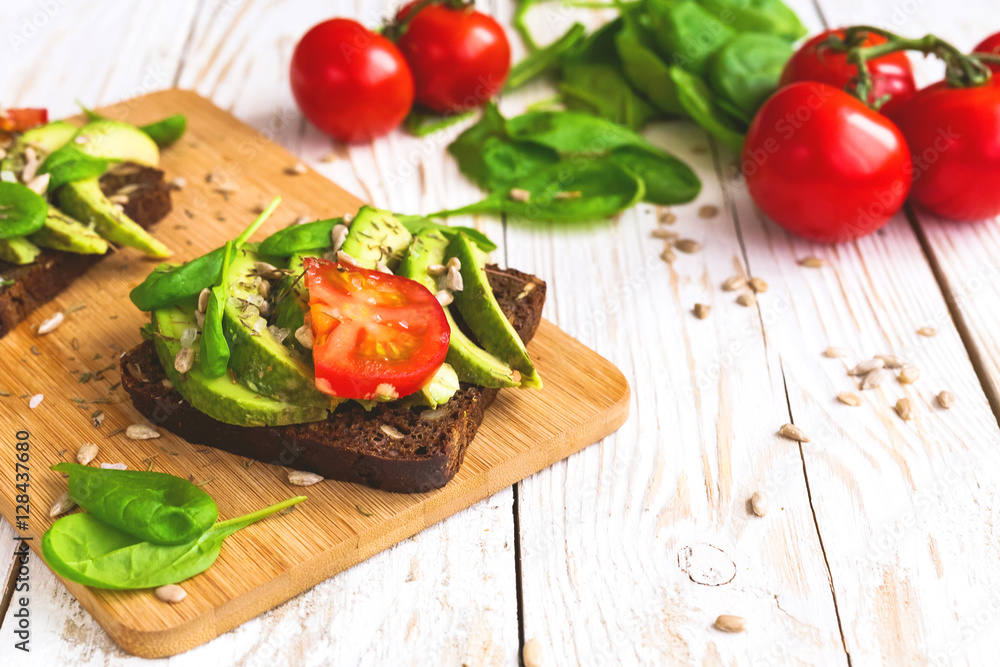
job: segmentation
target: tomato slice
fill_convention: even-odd
[[[427,383],[445,360],[450,338],[450,329],[443,308],[432,293],[418,282],[402,277],[309,257],[305,262],[314,345],[313,352],[317,388],[324,393],[343,398],[388,400],[414,393]]]
[[[48,122],[48,113],[46,109],[42,108],[21,108],[19,109],[7,109],[0,112],[0,130],[16,132],[22,132],[44,124]]]

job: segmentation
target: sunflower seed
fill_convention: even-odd
[[[768,284],[762,278],[755,277],[750,280],[750,288],[756,293],[762,293],[766,292],[769,288]]]
[[[173,389],[174,387],[173,383],[168,379],[164,377],[161,381],[161,385],[167,389]]]
[[[745,618],[734,615],[724,615],[719,615],[713,626],[718,630],[729,633],[740,633],[746,630]]]
[[[453,302],[454,298],[451,292],[444,290],[439,290],[435,295],[435,297],[442,306],[448,306]]]
[[[860,363],[847,372],[849,376],[860,376],[865,375],[877,369],[883,368],[885,364],[884,360],[876,357]]]
[[[453,266],[449,267],[445,281],[445,288],[453,292],[464,290],[464,284],[462,274]]]
[[[884,367],[890,369],[899,369],[906,365],[906,361],[895,355],[876,355],[876,359],[881,359],[884,363]]]
[[[509,192],[510,199],[520,202],[525,203],[529,202],[531,198],[531,193],[527,190],[519,188],[512,188]]]
[[[108,197],[109,201],[115,204],[127,204],[129,201],[129,197],[126,195],[115,194]]]
[[[849,356],[852,353],[849,349],[841,347],[834,347],[832,346],[827,348],[824,352],[824,356],[831,358],[841,358]]]
[[[895,409],[898,415],[904,420],[911,420],[913,417],[913,409],[912,402],[908,397],[903,397],[896,402]]]
[[[199,295],[197,308],[198,312],[206,313],[210,298],[211,294],[211,288],[204,288]]]
[[[54,500],[49,510],[49,517],[54,518],[73,510],[78,504],[70,498],[69,491],[63,493]]]
[[[351,256],[342,250],[338,250],[337,253],[337,260],[336,260],[338,264],[343,264],[348,266],[357,267],[358,265],[357,261]]]
[[[716,205],[702,205],[698,210],[698,216],[705,219],[710,218],[717,216],[719,212],[719,208]]]
[[[856,407],[862,405],[863,401],[858,395],[852,392],[843,391],[838,394],[837,398],[840,402],[850,406]]]
[[[448,269],[445,265],[439,264],[433,264],[428,267],[427,271],[430,276],[435,277],[441,276],[445,274]]]
[[[940,406],[945,409],[950,409],[954,404],[956,399],[952,393],[946,390],[940,392],[937,396],[937,400]]]
[[[700,242],[692,239],[679,239],[673,244],[678,251],[688,254],[692,254],[701,250],[702,246]]]
[[[388,424],[380,424],[380,430],[386,435],[393,439],[399,440],[404,438],[404,434],[394,427]]]
[[[918,328],[917,333],[920,335],[926,337],[934,337],[937,333],[937,329],[929,326]]]
[[[670,240],[678,238],[679,234],[676,232],[671,230],[660,228],[655,228],[651,233],[652,237],[659,239]]]
[[[376,270],[381,273],[391,275],[394,273],[392,271],[385,262],[380,260],[376,264]]]
[[[159,438],[161,434],[150,426],[143,424],[132,424],[126,428],[125,433],[127,438],[134,440],[146,440]]]
[[[82,465],[87,465],[95,459],[99,450],[97,445],[93,443],[84,443],[79,449],[75,457],[77,462]]]
[[[331,235],[332,247],[334,251],[339,251],[343,245],[349,232],[349,228],[343,224],[336,224],[331,231]]]
[[[195,353],[193,348],[189,347],[182,347],[177,354],[174,361],[174,368],[179,373],[184,374],[191,370],[193,366]]]
[[[786,423],[779,428],[778,434],[789,439],[801,442],[810,442],[809,437],[800,428],[795,425],[790,423]]]
[[[668,225],[674,224],[677,220],[677,217],[673,212],[667,211],[662,214],[657,221],[661,224]]]
[[[101,463],[101,468],[111,470],[127,470],[127,465],[123,463]]]
[[[171,604],[176,604],[184,600],[187,596],[186,590],[175,584],[168,584],[155,589],[154,594],[157,599],[163,602]]]
[[[900,370],[898,378],[900,383],[905,384],[913,384],[919,379],[920,371],[918,367],[911,365],[906,365]]]
[[[92,422],[95,428],[99,428],[102,424],[106,417],[104,412],[100,410],[96,410],[92,415]]]
[[[741,290],[747,286],[747,280],[744,276],[738,275],[734,275],[725,280],[722,285],[722,289],[727,292],[731,292]]]
[[[293,165],[285,169],[286,174],[293,175],[301,175],[307,173],[307,167],[302,162],[298,162]]]
[[[878,388],[886,378],[889,372],[882,368],[877,368],[864,376],[861,382],[860,388],[862,391]]]
[[[322,476],[311,472],[294,470],[288,473],[288,482],[293,485],[298,486],[310,486],[324,480]]]
[[[48,189],[50,178],[49,172],[35,177],[29,182],[26,185],[29,189],[40,195],[44,195]]]
[[[33,409],[38,407],[40,405],[44,398],[43,394],[37,394],[30,397],[29,402],[29,408]]]
[[[525,642],[522,652],[522,661],[525,667],[542,667],[542,653],[541,646],[536,638],[531,638]]]
[[[271,286],[268,281],[262,280],[257,287],[257,291],[259,296],[266,300],[270,298],[271,294]]]
[[[698,303],[694,305],[693,311],[694,315],[699,319],[706,319],[709,315],[711,308],[709,305]]]
[[[668,264],[672,264],[676,259],[676,255],[674,252],[672,247],[668,246],[660,253],[660,259]]]
[[[58,312],[44,321],[38,326],[37,333],[39,335],[45,335],[51,333],[63,323],[64,319],[64,315],[62,312]]]
[[[752,510],[755,515],[762,517],[768,513],[769,505],[767,497],[758,491],[753,494],[750,500]]]
[[[169,187],[175,190],[182,190],[187,184],[187,180],[183,177],[174,177],[169,183]]]
[[[301,345],[307,349],[313,349],[314,342],[314,338],[311,326],[307,325],[303,325],[296,330],[294,335],[296,339]]]
[[[740,305],[746,307],[750,307],[756,304],[756,297],[752,291],[748,291],[740,294],[735,301]]]
[[[815,257],[810,256],[805,258],[800,259],[798,263],[802,266],[808,268],[821,268],[827,266],[828,264],[827,260]]]
[[[255,275],[265,279],[278,279],[282,277],[284,273],[272,264],[265,262],[255,262]]]

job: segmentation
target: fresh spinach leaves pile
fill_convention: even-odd
[[[506,120],[492,103],[484,107],[482,118],[458,137],[449,147],[463,173],[490,193],[484,200],[463,208],[440,212],[436,216],[472,213],[502,213],[538,221],[576,222],[610,217],[641,201],[667,205],[688,202],[698,195],[701,185],[699,179],[687,165],[616,122],[583,112],[535,111]]]
[[[69,497],[88,512],[69,515],[56,521],[42,538],[42,555],[51,568],[66,579],[94,587],[110,589],[130,589],[151,588],[180,582],[208,569],[219,555],[223,540],[244,527],[307,499],[298,496],[245,516],[217,523],[218,509],[213,499],[199,487],[184,479],[163,473],[104,469],[61,462],[51,468],[69,475]]]
[[[793,11],[780,0],[640,0],[618,4],[620,16],[589,36],[578,23],[550,45],[536,49],[512,68],[507,89],[515,88],[545,73],[555,73],[563,102],[568,109],[589,113],[637,130],[652,120],[674,117],[688,117],[735,152],[740,151],[744,134],[755,112],[776,87],[783,66],[793,52],[792,43],[807,32]],[[514,23],[530,48],[535,44],[523,22],[524,12],[538,0],[522,0]]]

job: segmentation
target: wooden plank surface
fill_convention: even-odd
[[[541,647],[544,664],[845,664],[915,663],[988,664],[996,623],[996,545],[989,528],[995,500],[996,411],[986,409],[987,396],[997,409],[997,222],[959,226],[915,212],[915,236],[901,217],[882,236],[833,250],[800,244],[757,218],[738,185],[723,179],[732,161],[687,123],[653,128],[651,136],[695,165],[706,185],[696,206],[676,207],[677,229],[704,242],[703,255],[682,256],[667,274],[653,273],[659,248],[648,237],[658,212],[643,207],[593,231],[559,234],[511,226],[497,258],[547,277],[551,287],[546,316],[618,364],[635,388],[631,420],[617,436],[517,485],[433,527],[200,648],[168,660],[172,664],[313,664],[514,664],[523,639]],[[59,17],[29,42],[32,58],[17,56],[0,69],[3,103],[42,101],[61,113],[72,112],[72,97],[108,104],[129,96],[149,62],[172,67],[181,85],[199,90],[360,198],[398,210],[427,211],[474,201],[477,194],[443,152],[451,132],[417,140],[397,133],[366,146],[339,148],[299,119],[287,89],[287,62],[296,39],[317,20],[340,14],[375,23],[383,6],[354,0],[320,3],[266,1],[179,3],[177,12],[137,14],[131,3],[81,2],[61,4]],[[792,2],[810,29],[865,21],[917,36],[931,30],[967,49],[1000,26],[992,0],[819,0]],[[47,570],[33,570],[37,591],[34,626],[43,664],[132,664]],[[912,357],[922,369],[921,381],[909,388],[892,383],[854,409],[831,402],[847,381],[843,363],[818,356],[828,344],[845,345],[865,355],[891,348]],[[694,583],[675,563],[679,544],[712,544],[740,568],[732,584],[711,587]],[[756,314],[740,309],[717,285],[741,264],[772,285]],[[533,10],[531,20],[541,36],[557,34],[575,17],[597,25],[608,11],[570,10],[550,2]],[[138,18],[152,26],[143,39],[97,41],[71,27],[89,22],[97,9],[107,29],[125,31]],[[723,636],[709,628],[717,612],[739,609],[752,627],[744,636]],[[773,436],[776,425],[794,419],[815,438],[801,450]],[[745,496],[758,488],[770,494],[772,510],[765,520],[746,517]],[[905,391],[918,401],[918,419],[901,426],[890,407]],[[503,101],[508,112],[553,93],[541,84]],[[729,565],[715,551],[690,550],[695,572]],[[952,413],[941,414],[930,399],[946,386],[960,398]],[[809,273],[794,263],[803,254],[824,256],[832,266]],[[465,220],[503,241],[503,224],[489,217]],[[8,662],[11,620],[0,625],[0,664]],[[931,61],[913,59],[923,84],[940,75]],[[708,321],[694,321],[688,309],[697,301],[714,306]],[[508,26],[511,0],[486,4]],[[698,218],[699,204],[723,203],[719,217]],[[941,332],[930,340],[913,334],[931,319]],[[601,267],[593,279],[578,280],[581,261]],[[3,7],[0,21],[16,24],[22,10]]]
[[[196,478],[215,497],[223,517],[237,516],[301,492],[311,500],[280,520],[267,521],[227,539],[224,553],[209,571],[184,583],[189,595],[183,604],[166,607],[147,592],[108,592],[68,583],[67,587],[125,650],[146,657],[171,655],[196,646],[411,535],[609,434],[627,418],[628,384],[613,366],[545,321],[529,348],[548,387],[540,392],[503,392],[488,412],[456,478],[441,490],[424,494],[392,494],[345,483],[327,482],[302,490],[287,484],[285,471],[275,466],[247,465],[244,459],[209,448],[193,446],[165,432],[159,440],[137,442],[109,434],[132,423],[144,423],[120,388],[114,389],[118,352],[135,343],[144,316],[128,304],[127,291],[145,276],[151,264],[125,249],[110,257],[0,342],[0,374],[12,395],[0,405],[4,422],[30,433],[33,513],[24,535],[34,537],[33,548],[51,522],[43,511],[63,489],[60,477],[47,472],[48,465],[71,459],[82,442],[99,441],[101,463],[124,462],[131,469],[142,469],[152,457],[154,470]],[[181,111],[190,119],[187,136],[162,155],[161,165],[168,174],[185,177],[189,185],[175,195],[175,211],[155,228],[156,235],[183,260],[202,254],[232,237],[253,217],[252,206],[280,191],[284,197],[281,214],[266,223],[261,236],[283,227],[298,216],[326,217],[356,210],[358,202],[316,174],[288,175],[285,171],[295,158],[271,143],[261,143],[256,158],[230,170],[236,191],[224,199],[204,177],[232,160],[254,131],[191,92],[158,92],[129,103],[130,114],[140,123]],[[84,304],[55,333],[39,338],[29,326],[75,304]],[[13,486],[0,490],[0,512],[13,524],[16,504]],[[99,404],[107,418],[99,430],[91,424],[90,412]],[[43,402],[32,410],[18,394],[45,394]],[[111,369],[83,384],[72,371],[101,373],[101,368]],[[13,469],[16,449],[5,446],[2,460]],[[34,344],[41,354],[27,352]]]

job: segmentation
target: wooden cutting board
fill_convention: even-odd
[[[189,597],[175,606],[158,602],[150,591],[108,592],[66,582],[69,589],[124,650],[146,658],[173,655],[208,641],[343,570],[614,432],[628,417],[629,386],[619,369],[545,320],[528,348],[546,384],[542,392],[504,390],[489,410],[457,476],[443,489],[423,494],[394,494],[330,480],[304,489],[288,485],[285,470],[187,442],[166,432],[158,439],[136,442],[116,432],[133,423],[145,423],[119,386],[118,355],[139,342],[138,329],[147,319],[128,302],[127,294],[154,266],[127,248],[112,254],[0,342],[0,390],[11,395],[0,399],[0,484],[0,512],[37,553],[41,536],[51,524],[47,508],[67,488],[62,477],[47,467],[73,458],[81,443],[95,442],[101,450],[94,464],[123,462],[131,469],[152,469],[201,481],[220,506],[220,520],[238,516],[300,493],[309,497],[290,514],[269,518],[228,538],[213,568],[183,583]],[[180,111],[189,117],[186,137],[162,153],[161,165],[169,177],[185,177],[188,186],[174,194],[174,211],[153,230],[174,251],[176,260],[188,260],[224,243],[253,219],[252,209],[280,194],[284,202],[257,238],[282,227],[301,215],[327,217],[355,211],[361,202],[313,171],[294,177],[283,172],[296,158],[194,92],[172,90],[150,94],[100,111],[140,125]],[[27,528],[15,523],[17,431],[30,433]],[[47,336],[36,336],[34,328],[57,311],[67,313],[63,326]],[[215,189],[219,184],[236,186],[226,198]],[[29,396],[44,396],[37,408],[29,408]],[[92,416],[100,409],[104,422],[95,427]],[[218,176],[207,184],[210,171]]]

